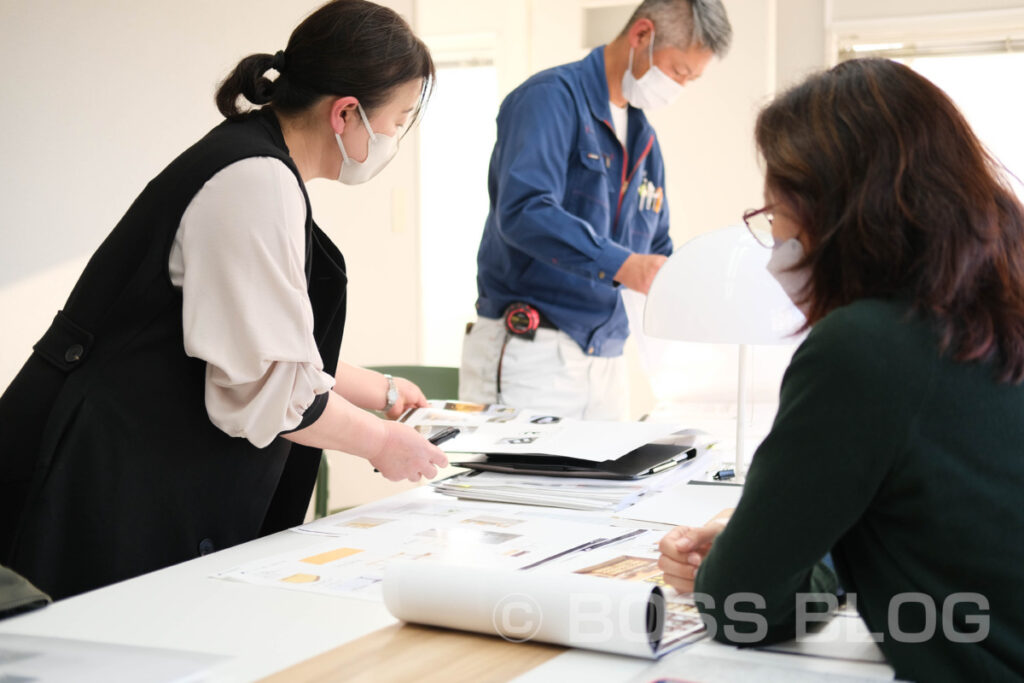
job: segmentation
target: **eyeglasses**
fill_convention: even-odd
[[[767,248],[774,248],[775,242],[772,232],[772,226],[774,218],[772,210],[772,205],[768,205],[760,209],[746,211],[742,217],[747,228],[758,243]]]

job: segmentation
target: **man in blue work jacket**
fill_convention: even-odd
[[[588,419],[624,419],[628,410],[628,387],[622,350],[630,329],[619,286],[646,294],[656,274],[672,250],[663,161],[658,141],[643,112],[670,103],[686,83],[700,76],[711,58],[726,53],[732,30],[721,0],[644,0],[616,40],[591,52],[585,59],[536,74],[506,97],[497,118],[498,133],[489,170],[490,208],[478,254],[478,318],[465,336],[459,390],[461,400],[537,408],[555,415]]]

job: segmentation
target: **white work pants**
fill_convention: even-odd
[[[502,403],[513,407],[535,409],[558,416],[594,420],[623,420],[628,418],[629,404],[627,371],[624,357],[589,357],[565,332],[544,328],[538,329],[533,341],[513,336],[502,351],[507,332],[501,319],[479,318],[464,339],[459,382],[459,400],[481,403]],[[499,358],[501,362],[500,397],[497,385]]]

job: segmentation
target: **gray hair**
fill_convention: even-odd
[[[732,29],[722,0],[644,0],[631,16],[624,33],[638,20],[644,18],[649,19],[655,26],[655,48],[670,46],[685,49],[696,43],[710,50],[716,56],[722,59],[728,51],[732,37]]]

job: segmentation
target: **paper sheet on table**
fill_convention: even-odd
[[[869,629],[858,613],[845,611],[836,614],[818,630],[808,633],[798,640],[785,641],[761,648],[771,651],[882,664],[886,663],[885,656],[873,639]]]
[[[75,681],[79,683],[109,683],[113,681],[129,681],[141,683],[165,683],[184,681],[208,680],[207,672],[217,664],[227,661],[228,657],[214,654],[103,643],[61,638],[0,634],[0,681],[15,683],[43,683],[47,681]]]
[[[651,475],[640,480],[611,480],[484,472],[466,472],[433,482],[429,485],[439,493],[465,500],[490,501],[593,511],[598,510],[618,511],[631,505],[643,496],[669,487],[681,481],[690,479],[700,469],[694,464],[700,461],[696,458],[666,471]]]
[[[664,627],[664,610],[661,589],[654,585],[577,574],[511,571],[468,566],[421,562],[391,564],[385,571],[383,587],[384,604],[396,618],[409,622],[497,635],[514,642],[533,640],[651,659],[655,658]]]
[[[676,525],[697,526],[703,525],[724,509],[735,507],[739,500],[742,492],[742,487],[728,484],[708,484],[687,483],[674,486],[652,495],[646,496],[634,505],[619,512],[616,517],[648,522],[657,522]]]
[[[537,411],[490,404],[479,404],[451,401],[432,401],[430,407],[417,409],[400,418],[407,424],[428,435],[448,426],[459,427],[462,433],[440,446],[448,453],[473,453],[558,456],[598,462],[616,459],[643,445],[666,437],[680,429],[676,425],[641,422],[587,421],[564,418]]]
[[[788,657],[764,652],[754,648],[738,648],[705,641],[675,655],[667,657],[626,681],[630,683],[650,683],[654,681],[713,681],[717,683],[816,683],[874,683],[893,680],[893,670],[886,665],[819,658]]]
[[[561,519],[521,506],[455,504],[443,500],[436,502],[400,502],[387,500],[319,520],[306,526],[305,533],[324,541],[245,563],[214,574],[215,578],[305,592],[379,601],[383,573],[390,563],[400,561],[430,562],[437,561],[514,569],[566,555],[568,549],[616,538],[631,530],[608,526],[606,518],[595,524],[587,518],[576,516],[580,521]]]

